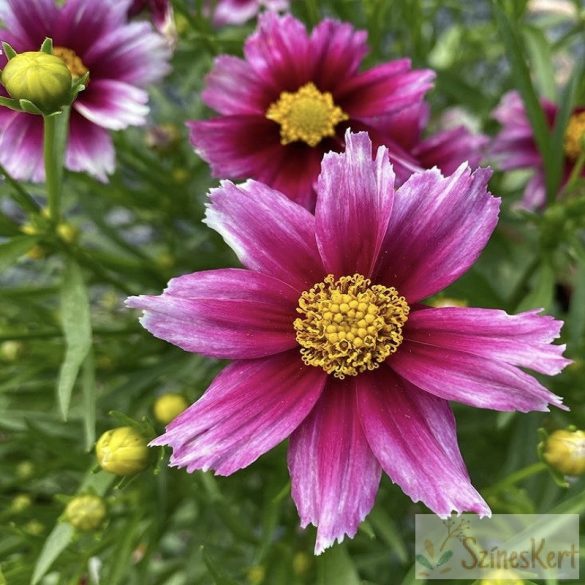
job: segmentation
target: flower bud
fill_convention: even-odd
[[[10,511],[16,514],[20,513],[31,507],[32,503],[31,497],[26,494],[18,494],[12,501],[10,505]]]
[[[165,425],[171,422],[171,421],[188,407],[188,403],[182,395],[177,393],[167,393],[158,397],[154,404],[153,410],[156,420]]]
[[[51,113],[70,103],[71,99],[72,77],[70,71],[62,60],[56,56],[39,51],[20,53],[8,61],[1,75],[2,83],[12,98],[28,100],[38,107],[43,113]]]
[[[24,347],[22,343],[18,341],[13,340],[9,340],[4,342],[0,345],[0,357],[3,361],[10,362],[14,362],[18,360],[22,354]]]
[[[132,427],[128,426],[124,426],[109,430],[100,437],[96,445],[96,453],[99,464],[106,471],[119,475],[131,475],[143,470],[147,467],[149,459],[149,451],[146,443],[146,439],[136,430]]]
[[[510,570],[498,569],[489,574],[487,578],[485,578],[480,581],[480,585],[523,585],[524,582],[517,574]]]
[[[91,532],[97,530],[102,524],[106,517],[107,511],[105,503],[102,498],[96,495],[87,494],[74,497],[68,504],[65,510],[64,517],[73,527],[82,532]]]
[[[572,476],[578,476],[585,473],[585,432],[581,430],[556,430],[547,438],[544,446],[543,455],[544,460],[552,467],[565,475]]]

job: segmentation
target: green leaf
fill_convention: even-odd
[[[572,346],[578,347],[582,339],[585,332],[585,261],[579,259],[575,279],[575,287],[571,297],[571,301],[567,323],[569,330],[569,339]]]
[[[56,559],[65,549],[71,543],[74,533],[73,527],[67,523],[58,523],[55,527],[46,540],[40,555],[36,563],[32,579],[32,585],[36,585],[46,573]]]
[[[53,42],[51,38],[47,37],[46,37],[43,42],[40,48],[40,51],[48,54],[51,55],[53,54]]]
[[[426,558],[424,555],[418,554],[416,556],[416,560],[421,564],[430,570],[433,570],[434,567],[432,565]]]
[[[339,585],[360,585],[360,579],[352,561],[344,545],[339,544],[323,553],[318,559],[318,585],[328,585],[332,584]]]
[[[369,515],[369,519],[377,534],[379,534],[387,546],[389,546],[397,555],[401,563],[405,564],[408,560],[408,552],[402,536],[392,517],[384,510],[379,507],[373,510]]]
[[[544,261],[537,269],[532,290],[519,304],[516,311],[523,311],[541,308],[545,309],[550,309],[554,297],[555,275],[554,271],[549,262]]]
[[[22,256],[34,246],[38,242],[37,238],[29,236],[18,236],[5,243],[0,244],[0,273],[2,272],[15,263]]]
[[[527,116],[533,129],[535,140],[544,162],[546,176],[550,176],[550,159],[549,155],[550,143],[550,131],[543,111],[533,85],[530,74],[530,70],[526,61],[522,38],[510,21],[499,2],[495,0],[493,4],[494,12],[500,33],[503,39],[507,54],[512,70],[513,78],[524,103]]]
[[[16,56],[17,54],[15,50],[11,47],[11,45],[6,42],[1,42],[2,46],[3,52],[6,56],[8,60],[10,60]]]
[[[95,420],[96,416],[95,399],[96,390],[95,367],[93,351],[90,350],[87,355],[82,367],[82,375],[81,382],[83,397],[83,411],[85,439],[85,450],[90,451],[95,441]]]
[[[536,27],[527,25],[523,27],[522,31],[532,66],[535,76],[535,82],[537,83],[540,95],[556,103],[556,86],[551,47],[543,31]]]
[[[437,563],[437,567],[439,567],[446,563],[453,555],[453,552],[450,550],[443,552]]]
[[[61,321],[66,344],[66,351],[64,360],[61,367],[58,385],[58,394],[60,409],[64,420],[66,420],[69,408],[72,391],[80,369],[91,347],[91,326],[89,300],[81,269],[74,261],[69,261],[65,272],[61,290]]]
[[[18,102],[20,107],[22,111],[32,114],[37,115],[42,115],[43,113],[32,101],[25,99],[19,99]]]

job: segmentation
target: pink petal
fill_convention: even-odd
[[[42,117],[18,112],[11,112],[7,108],[1,118],[0,147],[0,162],[15,179],[39,182],[44,181],[43,145],[43,122]]]
[[[546,203],[546,187],[544,174],[541,169],[537,169],[534,175],[528,183],[525,188],[521,204],[520,207],[530,210],[538,209]]]
[[[441,347],[415,341],[405,340],[397,352],[387,360],[387,364],[403,378],[425,391],[447,400],[451,400],[477,407],[505,411],[548,411],[549,403],[561,408],[561,399],[549,391],[533,377],[504,361],[465,352],[447,347]]]
[[[3,0],[0,4],[0,16],[3,26],[7,30],[0,31],[0,40],[11,43],[14,49],[18,52],[29,50],[37,50],[46,36],[51,36],[59,11],[53,0]]]
[[[219,113],[224,115],[245,114],[258,114],[264,117],[267,109],[276,96],[272,93],[267,93],[264,89],[261,81],[246,61],[233,56],[221,55],[215,59],[213,68],[206,78],[206,86],[202,94],[202,98],[205,103]]]
[[[301,22],[290,15],[278,16],[270,11],[261,15],[258,20],[258,27],[255,33],[248,37],[244,47],[244,53],[246,60],[264,84],[278,92],[285,91],[295,91],[304,84],[311,80],[311,58],[309,41],[305,27]]]
[[[147,104],[149,95],[143,90],[120,81],[101,79],[90,82],[88,90],[80,94],[79,98],[74,102],[73,107],[86,118],[92,122],[105,128],[116,130],[123,129],[130,125],[143,125],[149,110]]]
[[[409,59],[401,59],[382,64],[357,75],[340,85],[335,93],[336,102],[353,118],[360,118],[377,116],[399,110],[414,103],[422,101],[425,93],[432,88],[435,73],[430,70],[411,70]]]
[[[462,275],[475,261],[486,244],[497,223],[500,200],[491,196],[487,189],[487,183],[492,171],[488,169],[479,169],[472,173],[467,165],[462,165],[453,175],[444,177],[435,169],[411,176],[396,192],[393,212],[380,256],[376,279],[380,283],[396,287],[400,294],[405,296],[411,305],[443,289]]]
[[[304,366],[296,349],[276,356],[249,361],[238,361],[226,367],[215,379],[202,398],[180,415],[168,426],[165,434],[153,441],[151,445],[170,445],[173,450],[170,462],[172,466],[186,467],[188,472],[213,469],[219,475],[229,475],[247,466],[290,435],[310,412],[321,394],[327,376],[321,369]]]
[[[488,139],[485,135],[473,133],[463,125],[455,128],[439,132],[424,140],[415,148],[413,153],[419,160],[423,168],[431,168],[436,165],[445,175],[454,173],[461,164],[467,161],[470,167],[477,167],[483,158]]]
[[[444,349],[450,349],[488,358],[508,364],[532,369],[543,374],[553,375],[558,373],[571,362],[562,356],[566,345],[553,345],[552,341],[558,337],[563,323],[550,316],[540,315],[541,309],[534,310],[511,316],[500,310],[472,308],[448,307],[414,311],[410,316],[405,331],[405,336],[408,341]]]
[[[375,161],[372,160],[372,142],[365,132],[354,134],[347,130],[345,137],[346,149],[344,153],[327,153],[323,159],[321,173],[318,180],[318,195],[316,213],[316,229],[318,246],[326,271],[339,276],[357,273],[369,278],[375,265],[390,219],[394,195],[394,174],[385,148],[379,147]]]
[[[270,276],[242,269],[223,269],[195,273],[172,279],[162,295],[130,297],[126,302],[126,306],[146,311],[140,322],[154,335],[178,346],[187,351],[199,353],[212,357],[231,359],[251,359],[275,354],[292,348],[297,345],[292,324],[296,316],[298,293],[282,282]]]
[[[69,140],[66,156],[66,167],[70,170],[89,173],[103,182],[107,182],[109,174],[113,173],[115,166],[115,152],[111,138],[108,132],[99,126],[87,120],[72,108],[70,117]]]
[[[415,502],[422,501],[427,507],[440,516],[449,516],[452,511],[458,512],[469,511],[485,516],[491,515],[489,508],[477,491],[472,486],[457,444],[455,420],[447,402],[430,395],[399,379],[385,366],[373,372],[357,378],[357,400],[360,418],[369,446],[387,474]]]
[[[320,554],[336,541],[342,542],[346,534],[351,537],[355,535],[360,524],[373,506],[381,475],[381,470],[367,443],[356,409],[357,404],[354,378],[341,381],[329,378],[326,388],[311,414],[291,436],[288,461],[292,484],[292,496],[298,509],[302,527],[312,524],[317,527],[316,554]]]
[[[106,35],[95,41],[83,56],[84,63],[89,68],[92,79],[114,79],[143,88],[158,81],[170,71],[169,60],[171,53],[169,46],[163,37],[154,31],[151,24],[146,22],[133,22],[121,27],[114,28]]]
[[[311,78],[322,91],[332,91],[346,79],[353,77],[357,72],[362,61],[368,51],[367,42],[367,32],[355,29],[351,24],[325,18],[313,30],[310,37],[308,54],[312,63]]]
[[[270,275],[288,284],[300,293],[323,279],[324,274],[315,239],[315,221],[312,214],[283,195],[256,181],[249,181],[237,186],[228,181],[223,181],[220,188],[214,189],[210,192],[210,203],[207,209],[205,222],[219,233],[234,251],[242,263],[250,269]]]
[[[216,26],[223,26],[231,24],[235,25],[242,24],[254,17],[258,13],[259,7],[259,0],[217,0],[216,6],[213,15],[213,24]]]

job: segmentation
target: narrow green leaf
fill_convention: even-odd
[[[13,58],[17,55],[16,51],[11,47],[11,45],[6,42],[1,42],[2,46],[3,52],[6,56],[8,60],[12,59]]]
[[[332,584],[339,585],[360,585],[361,582],[353,563],[344,545],[339,544],[328,550],[318,558],[318,585],[328,585]]]
[[[66,351],[64,360],[61,367],[58,385],[58,394],[60,409],[64,420],[66,420],[69,408],[72,391],[80,369],[91,347],[91,326],[89,300],[81,269],[74,261],[69,261],[64,276],[61,292],[61,321],[66,344]]]
[[[535,81],[538,87],[540,95],[556,103],[556,84],[552,59],[552,54],[551,47],[544,33],[541,29],[534,26],[525,25],[522,31],[535,77]]]
[[[56,525],[46,540],[40,555],[36,563],[32,579],[32,585],[36,585],[46,573],[58,556],[62,553],[72,540],[74,532],[73,528],[70,524],[62,522]]]
[[[93,351],[90,350],[87,355],[82,367],[82,376],[81,381],[83,397],[83,411],[85,439],[85,447],[86,451],[90,451],[95,441],[95,420],[96,416],[95,399],[96,390],[95,371],[95,367]]]
[[[539,267],[536,272],[534,283],[531,292],[522,300],[517,308],[517,311],[522,311],[539,308],[550,309],[554,296],[555,274],[553,269],[549,262],[543,262]]]
[[[438,568],[439,567],[446,563],[453,555],[453,552],[450,550],[443,552],[437,563]]]
[[[576,271],[575,286],[571,299],[571,303],[569,311],[569,317],[566,321],[569,328],[569,338],[570,342],[573,347],[579,347],[585,331],[585,262],[580,260]]]
[[[4,243],[0,244],[0,273],[2,272],[12,265],[22,256],[34,246],[38,242],[37,238],[29,236],[18,236]]]
[[[420,554],[416,555],[416,560],[421,564],[430,570],[434,569],[433,568],[432,564],[428,561],[424,555]]]
[[[369,519],[377,534],[382,538],[386,545],[390,547],[397,555],[401,563],[405,564],[408,560],[408,552],[402,536],[396,524],[389,514],[381,508],[377,507],[369,514]]]
[[[32,101],[25,99],[19,99],[18,102],[21,109],[25,112],[36,115],[42,115],[43,113]]]
[[[499,2],[495,0],[493,4],[494,12],[500,33],[503,39],[515,83],[524,103],[527,116],[531,124],[537,144],[545,165],[545,174],[549,176],[550,159],[549,155],[550,143],[550,131],[543,111],[533,85],[530,74],[530,70],[526,61],[522,38],[510,21]]]

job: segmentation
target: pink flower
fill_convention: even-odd
[[[148,111],[148,95],[144,88],[162,77],[168,70],[169,51],[161,37],[152,31],[151,25],[145,22],[128,24],[126,18],[130,0],[69,0],[60,8],[51,0],[9,0],[0,5],[0,17],[6,29],[0,31],[0,40],[10,43],[17,52],[38,50],[45,37],[53,38],[55,51],[68,65],[74,76],[81,76],[89,69],[90,77],[87,89],[80,93],[71,110],[69,138],[65,166],[70,170],[87,172],[104,182],[114,169],[115,154],[109,131],[144,124]],[[41,181],[45,178],[42,161],[42,117],[0,108],[0,162],[18,179]]]
[[[289,0],[217,0],[213,16],[213,23],[217,26],[242,24],[256,16],[261,9],[277,12],[280,11],[287,11],[289,8]]]
[[[356,30],[349,24],[325,19],[309,35],[301,22],[289,15],[279,17],[271,12],[260,16],[258,30],[245,42],[244,59],[225,55],[217,58],[202,95],[204,102],[221,114],[212,120],[188,122],[191,140],[197,152],[211,165],[214,176],[224,178],[253,178],[264,182],[308,208],[314,208],[314,184],[318,176],[322,157],[325,152],[343,150],[343,136],[346,128],[368,131],[376,144],[386,144],[399,177],[405,178],[419,166],[409,151],[418,140],[421,116],[427,116],[422,100],[434,76],[431,70],[412,70],[408,59],[392,61],[363,72],[357,71],[367,51],[366,32]]]
[[[147,9],[152,15],[152,20],[156,28],[165,38],[171,48],[176,44],[177,34],[172,5],[169,0],[133,0],[128,12],[128,17],[134,17]]]
[[[315,215],[265,185],[251,180],[237,186],[227,180],[211,192],[205,222],[224,237],[246,268],[211,270],[173,278],[162,295],[131,297],[127,306],[144,310],[142,325],[154,335],[188,351],[233,361],[217,377],[202,398],[172,422],[153,444],[172,446],[171,465],[227,475],[245,467],[289,436],[289,463],[293,495],[303,526],[317,525],[317,554],[346,535],[353,536],[373,505],[383,469],[414,501],[421,501],[440,516],[467,510],[486,516],[491,511],[471,483],[457,445],[455,423],[448,400],[479,407],[510,411],[548,410],[548,404],[561,405],[561,400],[520,368],[529,368],[543,374],[556,374],[569,362],[561,356],[565,346],[551,344],[562,324],[536,310],[513,316],[498,310],[453,307],[432,309],[421,303],[453,282],[475,262],[497,223],[499,201],[485,190],[491,171],[463,166],[446,178],[436,169],[414,174],[396,191],[387,148],[381,147],[372,161],[372,144],[366,133],[346,133],[347,152],[325,154],[317,186],[318,195]]]
[[[525,189],[522,204],[526,209],[535,209],[544,205],[546,201],[546,192],[544,166],[520,95],[514,91],[506,94],[492,115],[503,127],[493,141],[490,150],[502,170],[528,169],[533,170],[533,174]],[[564,146],[565,152],[562,184],[565,184],[574,166],[580,150],[579,140],[585,135],[585,108],[581,107],[573,111],[566,131]],[[554,103],[543,99],[541,104],[550,127],[554,126],[558,110]],[[585,177],[585,170],[580,174]]]

